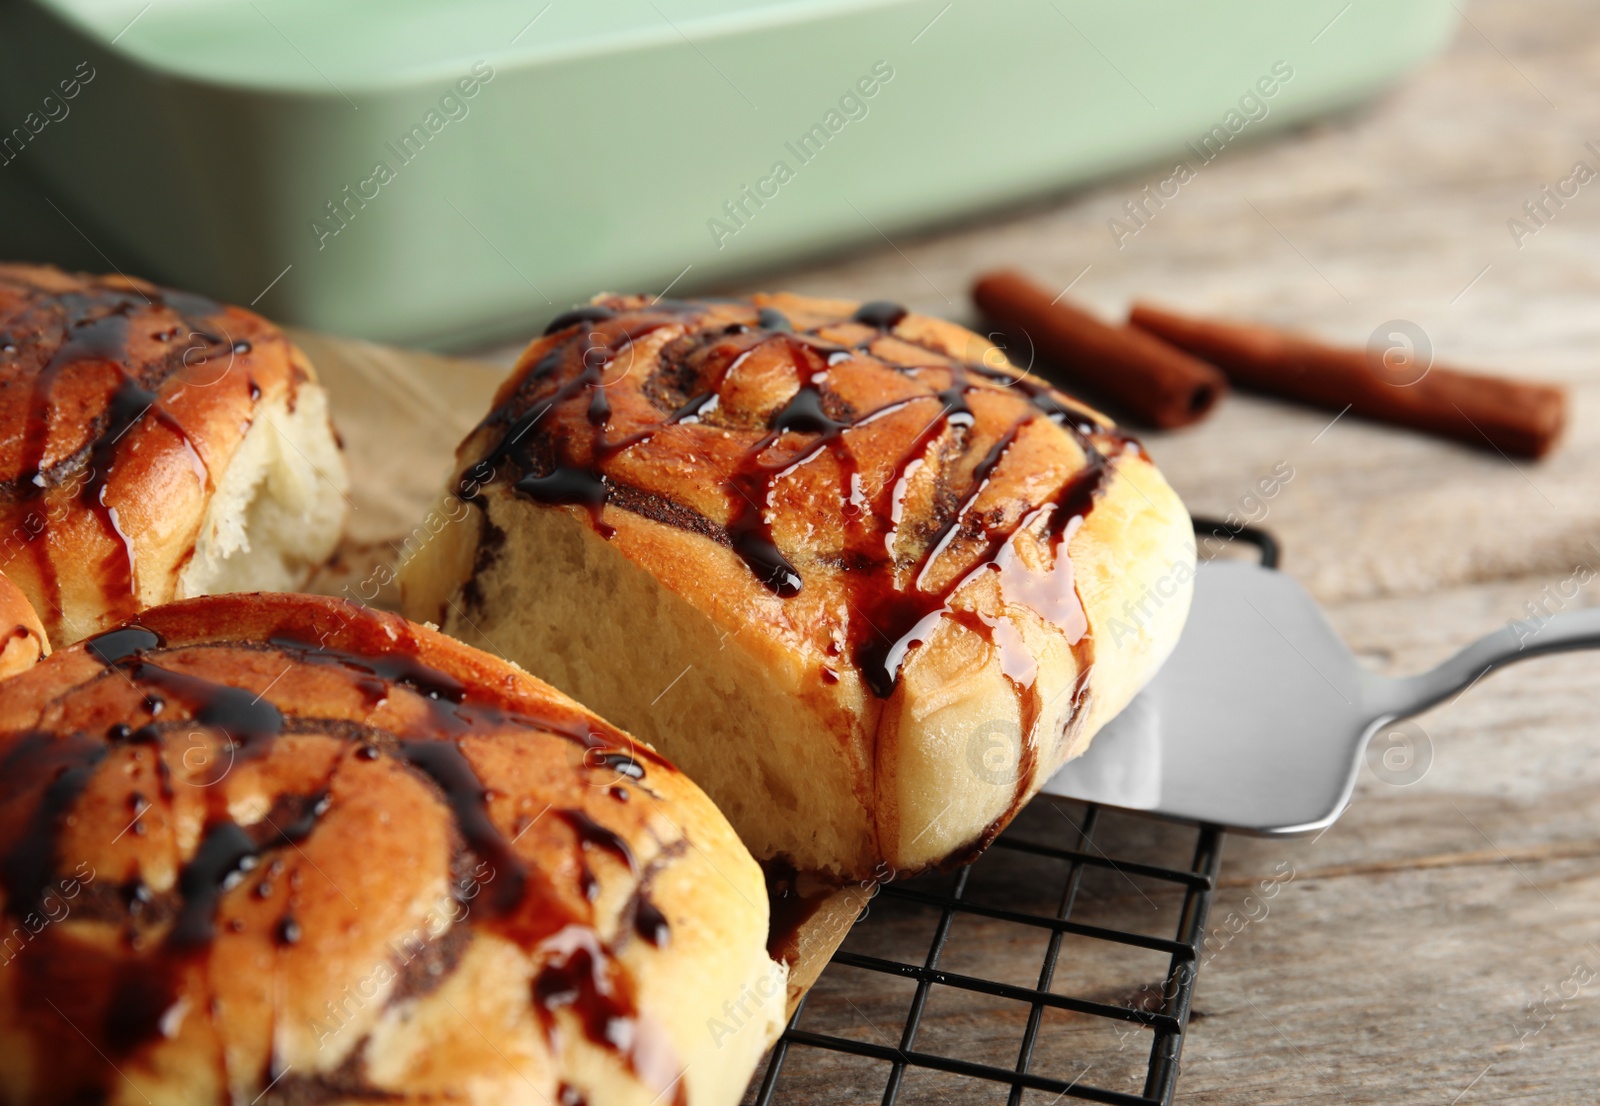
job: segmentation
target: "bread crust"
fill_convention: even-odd
[[[515,667],[423,627],[338,600],[306,596],[229,594],[150,609],[126,627],[95,636],[0,685],[0,891],[5,895],[0,980],[0,1097],[16,1102],[250,1102],[273,1086],[274,1101],[733,1103],[783,1018],[784,970],[765,955],[767,909],[760,870],[704,794],[651,750]]]
[[[511,657],[655,742],[709,791],[759,856],[782,856],[802,867],[873,879],[956,861],[983,847],[1047,778],[1131,698],[1173,647],[1187,612],[1195,551],[1186,511],[1139,445],[1104,416],[1009,364],[999,350],[965,328],[884,305],[762,294],[745,301],[655,304],[640,297],[603,296],[529,347],[486,420],[460,447],[454,493],[483,507],[470,524],[448,528],[402,570],[407,612]],[[684,712],[649,699],[684,664]]]
[[[244,517],[256,503],[282,490],[229,481],[230,468],[248,440],[269,447],[281,436],[328,484],[305,491],[300,534],[309,544],[289,556],[298,578],[257,582],[293,585],[331,552],[342,523],[345,474],[324,415],[301,420],[326,406],[310,364],[277,328],[252,312],[120,275],[69,274],[46,266],[0,265],[0,566],[28,596],[55,644],[67,644],[150,606],[207,590],[217,561],[253,539],[260,545],[272,539],[260,529],[247,534]],[[238,532],[225,548],[213,548],[220,530]]]
[[[30,669],[39,660],[50,653],[50,644],[36,611],[21,590],[8,578],[0,573],[0,633],[4,633],[3,642],[0,646],[0,681]]]

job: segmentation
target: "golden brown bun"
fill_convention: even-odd
[[[956,860],[987,843],[1041,784],[1131,698],[1175,644],[1190,598],[1194,545],[1185,509],[1140,448],[1101,415],[1012,368],[997,349],[964,328],[889,306],[776,295],[740,302],[650,304],[640,297],[602,297],[529,346],[491,413],[459,449],[456,492],[482,509],[445,504],[451,519],[402,571],[407,612],[518,662],[657,745],[708,791],[758,857],[785,857],[800,868],[876,877]]]
[[[50,653],[49,641],[36,612],[24,594],[10,579],[0,573],[0,631],[5,634],[0,650],[0,681],[31,668],[38,660]]]
[[[0,890],[5,896],[0,968],[0,1100],[16,1103],[214,1104],[231,1103],[734,1103],[783,1015],[784,971],[766,956],[767,907],[761,871],[705,796],[660,757],[538,680],[441,634],[342,601],[304,596],[234,595],[177,602],[65,650],[0,686]]]
[[[35,606],[52,641],[62,646],[156,604],[187,596],[251,588],[291,590],[331,553],[342,529],[346,475],[321,390],[307,361],[277,328],[251,312],[120,276],[94,277],[38,266],[0,265],[0,564]]]

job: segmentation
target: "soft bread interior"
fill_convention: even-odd
[[[406,610],[413,618],[437,620],[450,634],[515,661],[661,750],[711,795],[756,857],[785,857],[802,869],[877,880],[957,859],[994,831],[1153,676],[1176,641],[1187,613],[1194,549],[1183,505],[1146,460],[1129,457],[1070,547],[1075,583],[1089,623],[1088,673],[1062,634],[1036,611],[980,580],[958,598],[964,609],[984,612],[1011,654],[955,620],[944,620],[930,641],[910,655],[896,693],[880,706],[869,698],[853,709],[845,686],[831,709],[813,674],[754,628],[722,624],[620,551],[662,529],[623,511],[607,515],[619,539],[600,538],[581,509],[542,507],[495,485],[483,491],[481,506],[431,539],[402,569]],[[1033,666],[1030,689],[1023,694],[1006,671],[1022,656]],[[1171,599],[1152,601],[1154,588],[1171,577]],[[706,540],[701,555],[718,558],[726,551]]]
[[[191,559],[179,575],[176,599],[238,591],[295,591],[310,572],[329,557],[339,541],[345,514],[348,477],[328,416],[326,392],[307,380],[296,388],[292,406],[282,397],[263,398],[249,428],[219,480],[206,510]]]
[[[470,604],[459,592],[479,543],[481,512],[439,533],[403,569],[406,609],[415,617],[433,618],[460,639],[513,660],[661,751],[710,795],[756,857],[784,856],[805,870],[871,871],[878,853],[871,803],[871,767],[855,744],[851,718],[830,721],[802,699],[804,672],[787,670],[780,659],[759,653],[735,630],[725,630],[632,562],[574,512],[534,505],[497,486],[483,492],[492,554],[478,559]],[[618,525],[642,525],[624,515]]]

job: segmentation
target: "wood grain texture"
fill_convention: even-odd
[[[900,302],[971,323],[966,286],[983,269],[1016,265],[1112,317],[1137,297],[1192,312],[1258,320],[1360,345],[1386,320],[1409,319],[1425,329],[1441,362],[1568,384],[1574,401],[1568,440],[1538,465],[1237,394],[1196,430],[1147,436],[1151,451],[1195,513],[1238,516],[1273,530],[1285,544],[1284,568],[1310,587],[1354,649],[1385,672],[1415,672],[1559,591],[1578,565],[1600,570],[1600,312],[1600,180],[1587,186],[1519,249],[1506,222],[1581,159],[1600,171],[1600,99],[1593,95],[1600,26],[1582,0],[1477,0],[1448,53],[1363,110],[1274,141],[1226,152],[1120,250],[1106,223],[1135,192],[1171,171],[1162,165],[1069,198],[807,270],[772,274],[754,287]],[[1572,980],[1600,970],[1600,757],[1593,754],[1600,657],[1577,655],[1528,663],[1495,675],[1417,720],[1432,758],[1421,778],[1401,786],[1365,770],[1350,812],[1315,841],[1229,840],[1212,924],[1222,924],[1264,877],[1293,869],[1266,917],[1251,921],[1201,971],[1178,1101],[1209,1106],[1270,1102],[1447,1103],[1592,1101],[1600,1075],[1600,974],[1574,992]],[[354,560],[379,561],[430,499],[461,430],[486,404],[493,373],[473,369],[445,388],[433,361],[415,390],[384,387],[392,366],[329,381],[352,451],[378,459],[400,418],[417,427],[403,462],[357,473]],[[808,1005],[807,1027],[894,1044],[912,989],[859,971],[831,969]],[[1014,1064],[1021,1011],[1001,1001],[943,992],[930,999],[920,1043],[983,1062]],[[1092,1063],[1098,1085],[1137,1091],[1145,1048],[1082,1016],[1047,1017],[1035,1067],[1073,1072]],[[1043,936],[998,922],[951,935],[949,968],[1031,986],[1043,955]],[[784,1080],[784,1103],[875,1102],[883,1095],[884,1065],[809,1054]],[[1130,1004],[1164,970],[1160,959],[1114,958],[1087,944],[1066,949],[1057,988]],[[930,912],[878,900],[847,948],[920,961],[933,928]],[[1158,891],[1110,876],[1091,886],[1082,916],[1106,925],[1165,925],[1176,907]],[[907,1080],[900,1102],[1005,1102],[980,1083],[918,1075]],[[1114,846],[1173,862],[1177,831],[1129,819]],[[1042,886],[1037,872],[1015,859],[998,868],[986,893],[1023,903]],[[1255,485],[1284,463],[1295,475],[1272,500],[1261,500]],[[1569,607],[1600,602],[1600,579],[1566,601]],[[1058,816],[1043,802],[1024,813],[1044,830]],[[361,574],[350,567],[323,586],[334,593]]]

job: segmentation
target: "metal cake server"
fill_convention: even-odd
[[[1176,649],[1148,686],[1095,737],[1087,753],[1064,766],[1042,789],[1045,793],[1265,835],[1314,833],[1331,824],[1348,805],[1365,750],[1374,734],[1459,692],[1496,667],[1529,657],[1600,646],[1600,607],[1504,626],[1429,671],[1403,679],[1381,676],[1364,669],[1332,629],[1316,602],[1289,576],[1256,564],[1221,561],[1198,566],[1193,607]]]

